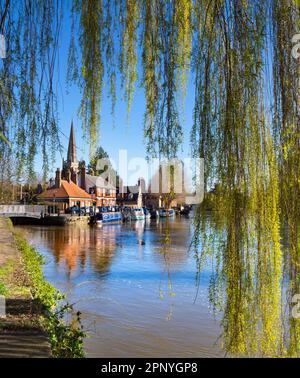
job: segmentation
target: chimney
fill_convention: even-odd
[[[82,189],[86,191],[86,171],[85,162],[83,161],[81,165],[80,172],[80,185]]]
[[[61,186],[61,172],[59,168],[58,167],[56,171],[55,182],[55,188],[60,188]]]

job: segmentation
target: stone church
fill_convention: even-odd
[[[57,168],[55,176],[55,179],[50,179],[47,190],[38,195],[37,198],[38,202],[54,206],[61,211],[65,211],[68,207],[77,206],[83,207],[90,206],[112,206],[116,205],[116,188],[110,183],[100,177],[88,174],[86,170],[85,161],[78,162],[77,158],[76,143],[73,123],[72,121],[67,154],[67,160],[63,160],[62,169]]]

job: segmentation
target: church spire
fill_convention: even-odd
[[[77,164],[76,150],[76,146],[74,130],[73,125],[73,121],[72,119],[70,134],[68,149],[67,158],[68,165]]]

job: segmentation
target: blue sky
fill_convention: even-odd
[[[99,143],[108,153],[111,158],[118,164],[118,153],[120,149],[128,149],[128,159],[135,157],[146,157],[146,149],[143,132],[143,125],[145,106],[145,98],[144,91],[139,82],[136,83],[136,91],[134,96],[130,118],[130,122],[127,121],[127,105],[123,98],[123,92],[119,87],[117,90],[117,99],[115,115],[115,123],[111,114],[111,102],[108,96],[108,90],[106,80],[104,78],[104,88],[102,104],[101,123],[99,127],[100,132]],[[80,104],[81,96],[79,88],[74,86],[67,91],[66,80],[68,50],[70,38],[70,18],[66,13],[64,16],[63,28],[61,34],[59,52],[59,67],[57,70],[58,113],[59,117],[60,140],[64,148],[63,157],[66,157],[66,152],[68,144],[68,140],[65,136],[69,136],[71,120],[73,120],[76,137],[77,151],[77,155],[78,159],[84,159],[87,163],[89,160],[89,148],[88,144],[83,137],[81,120],[78,116],[78,109]],[[186,100],[184,112],[181,116],[185,133],[184,140],[184,152],[180,154],[185,157],[189,154],[189,134],[192,125],[193,103],[193,97],[194,95],[193,86],[190,79]],[[57,151],[55,163],[51,171],[61,166],[61,155]],[[39,174],[42,170],[40,155],[36,160],[36,169]]]

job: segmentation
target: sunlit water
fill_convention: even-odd
[[[195,258],[188,248],[192,232],[190,219],[178,219],[170,220],[170,245],[162,249],[162,242],[165,238],[166,225],[165,221],[140,221],[130,224],[106,225],[101,228],[79,225],[72,225],[64,227],[48,227],[26,226],[19,227],[26,235],[29,240],[45,258],[46,264],[44,269],[46,278],[57,287],[67,294],[69,301],[76,304],[76,308],[82,312],[84,326],[90,336],[85,341],[85,349],[88,357],[210,357],[223,355],[218,345],[220,333],[219,319],[215,319],[209,307],[207,289],[210,270],[203,271],[198,292],[196,282],[197,268]]]

